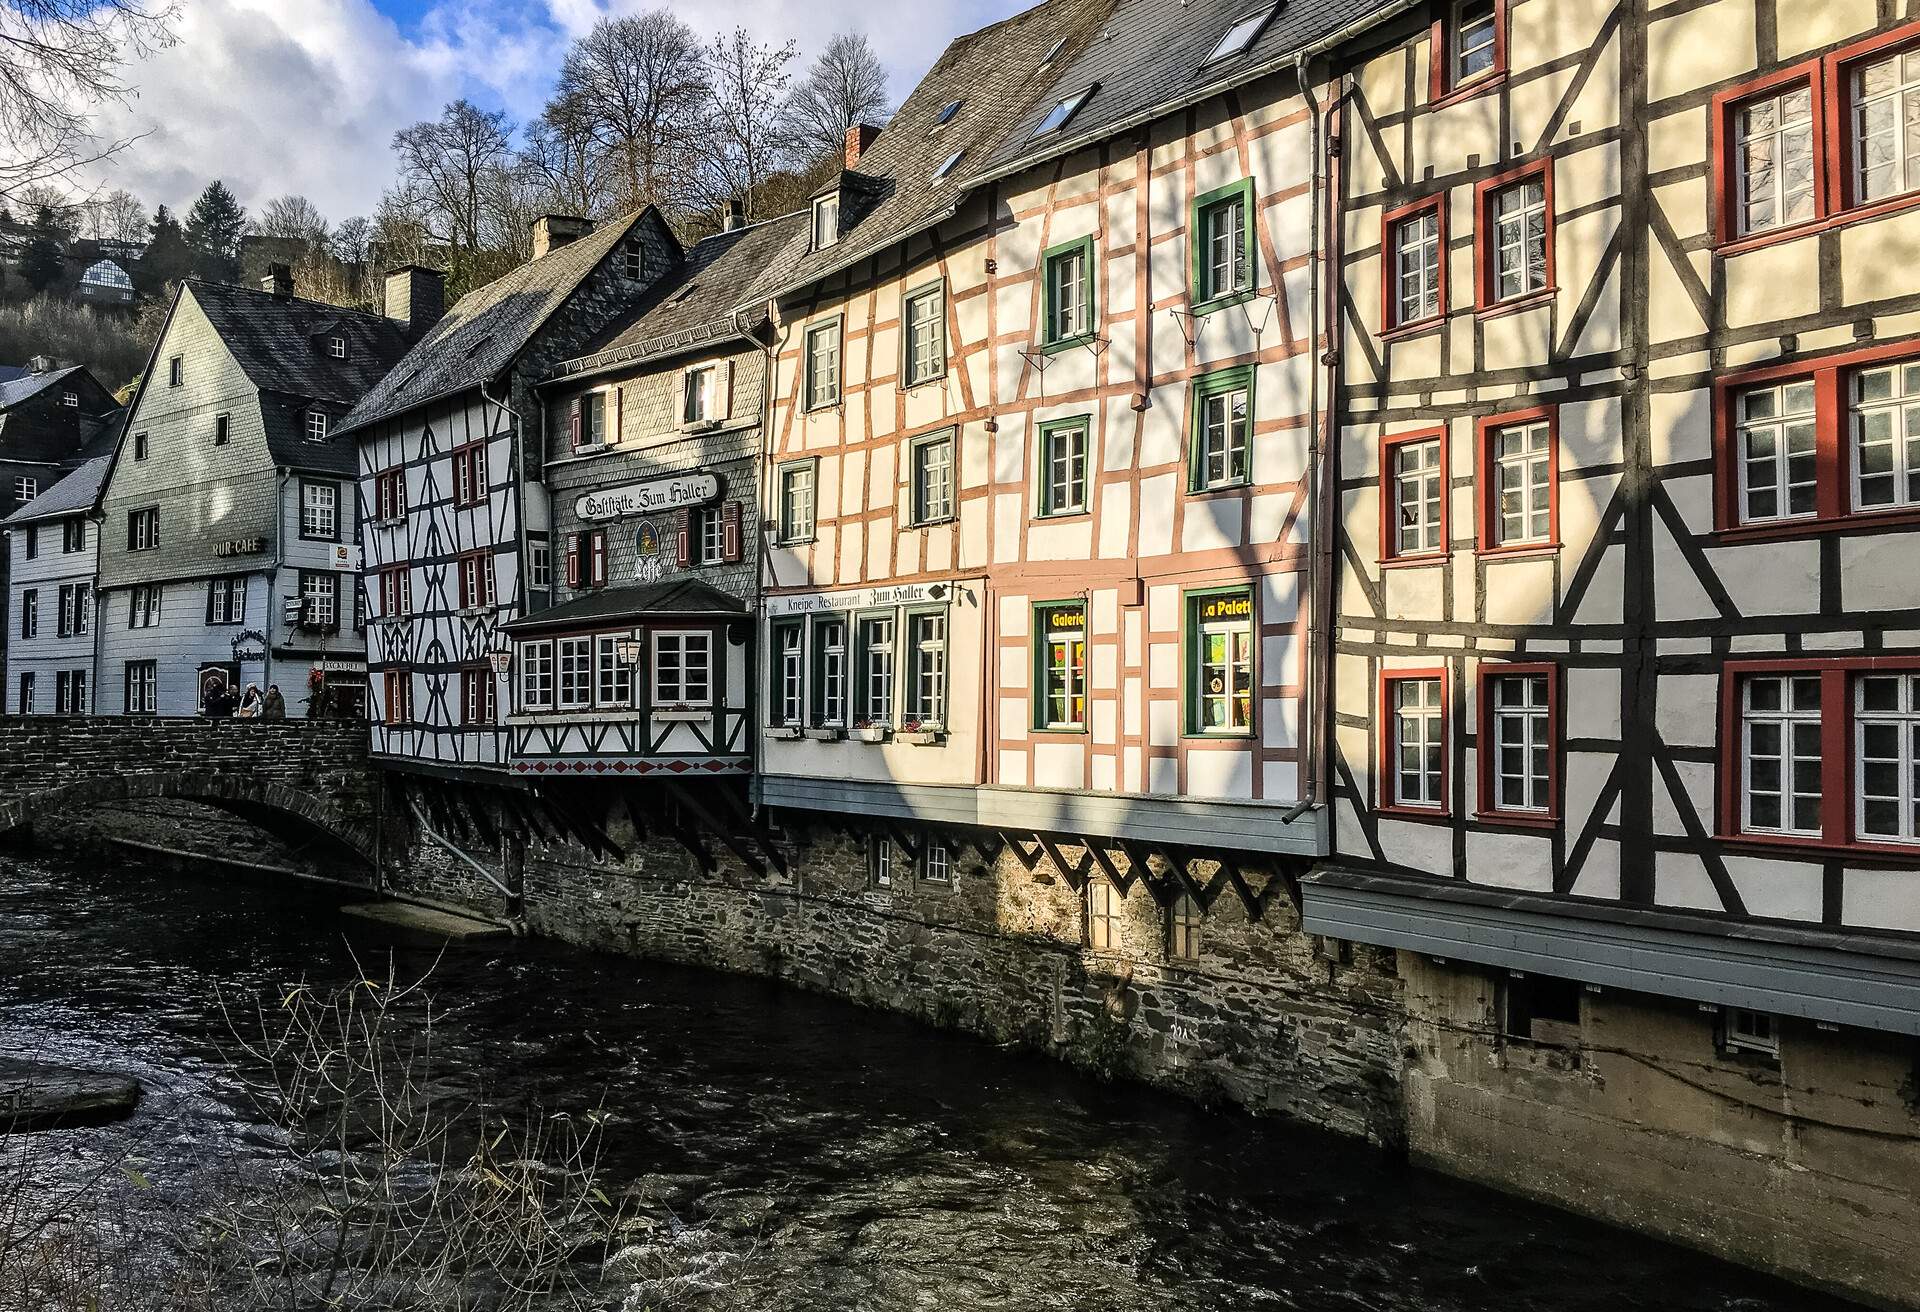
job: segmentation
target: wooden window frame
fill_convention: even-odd
[[[648,703],[653,710],[669,710],[684,707],[693,710],[711,710],[724,705],[725,692],[717,683],[721,677],[720,651],[724,638],[713,628],[680,627],[656,629],[649,634],[647,679]],[[686,658],[689,650],[686,640],[699,638],[704,644],[704,663],[706,694],[703,700],[678,699],[669,704],[662,694],[660,659],[662,639],[680,639],[681,662],[678,677],[680,690],[684,695],[689,684],[688,671],[693,668]]]
[[[483,548],[460,553],[455,559],[457,610],[462,612],[488,609],[496,604],[493,556],[491,549]],[[468,595],[469,572],[472,577],[474,598],[470,602]]]
[[[1098,289],[1100,284],[1096,264],[1096,251],[1094,236],[1090,234],[1046,248],[1038,265],[1041,281],[1041,352],[1049,355],[1088,344],[1097,336],[1100,324]],[[1057,307],[1051,270],[1054,262],[1076,252],[1084,255],[1082,282],[1087,310],[1085,326],[1078,333],[1057,337],[1053,335]]]
[[[910,527],[924,527],[951,522],[957,518],[960,489],[959,478],[959,448],[957,428],[946,427],[911,438],[908,447],[908,522]],[[921,477],[920,457],[925,450],[943,444],[949,448],[949,468],[948,505],[944,513],[938,515],[927,513]]]
[[[407,516],[407,493],[404,467],[397,467],[380,471],[375,475],[374,504],[377,524],[389,524],[401,522]]]
[[[452,448],[450,455],[452,466],[452,502],[457,507],[466,508],[484,505],[488,498],[489,475],[486,439],[480,438],[460,443]]]
[[[1452,555],[1452,489],[1450,429],[1447,424],[1382,436],[1380,443],[1379,498],[1380,502],[1380,532],[1378,562],[1385,569],[1444,564]],[[1436,440],[1439,445],[1442,491],[1439,520],[1440,545],[1437,549],[1402,553],[1398,548],[1398,526],[1396,520],[1398,480],[1393,459],[1400,447],[1420,444]]]
[[[780,462],[775,468],[775,525],[777,545],[796,545],[814,542],[817,537],[819,506],[819,461],[817,456]],[[789,477],[803,471],[807,472],[811,479],[810,506],[804,532],[788,532],[788,519]]]
[[[844,731],[853,720],[853,617],[843,612],[809,617],[807,634],[808,727]],[[822,627],[833,624],[840,625],[840,715],[834,719],[826,718],[827,645],[820,636]]]
[[[1382,273],[1382,339],[1390,339],[1399,335],[1413,335],[1443,324],[1450,314],[1448,193],[1440,192],[1385,212],[1382,217],[1381,269]],[[1397,236],[1403,225],[1428,213],[1437,215],[1438,268],[1437,273],[1438,313],[1403,322],[1399,317]]]
[[[388,726],[401,726],[412,722],[412,667],[402,665],[389,668],[382,672],[382,723]]]
[[[1861,839],[1857,836],[1854,681],[1863,674],[1920,674],[1920,655],[1732,660],[1722,665],[1719,690],[1718,797],[1716,840],[1739,847],[1855,854],[1870,857],[1890,857],[1905,865],[1920,861],[1920,844],[1900,844]],[[1743,749],[1741,690],[1745,677],[1777,675],[1819,676],[1821,680],[1821,835],[1809,836],[1744,831],[1741,824],[1742,753]]]
[[[1894,529],[1920,525],[1920,505],[1880,510],[1853,510],[1850,378],[1864,368],[1920,362],[1920,340],[1908,340],[1786,363],[1778,363],[1714,379],[1712,398],[1712,439],[1714,470],[1714,518],[1717,540],[1731,542],[1804,537],[1845,530]],[[1816,461],[1815,514],[1797,518],[1741,522],[1741,514],[1735,397],[1749,388],[1810,378],[1815,390]]]
[[[1455,31],[1460,0],[1439,0],[1436,17],[1432,23],[1429,66],[1428,109],[1436,109],[1493,91],[1504,85],[1508,78],[1509,0],[1494,0],[1494,61],[1491,68],[1464,81],[1454,77],[1452,41]]]
[[[298,536],[301,540],[339,543],[342,539],[342,517],[343,501],[339,484],[330,480],[299,478]],[[331,532],[308,532],[307,515],[307,498],[310,491],[316,489],[326,489],[332,493],[333,499],[331,510]]]
[[[1557,829],[1562,823],[1564,775],[1563,681],[1560,665],[1554,662],[1481,662],[1476,672],[1476,764],[1478,803],[1475,818],[1483,824],[1538,829]],[[1546,676],[1549,745],[1548,754],[1548,805],[1545,811],[1519,811],[1498,807],[1497,794],[1492,681],[1502,677],[1527,677]]]
[[[1476,184],[1474,192],[1475,233],[1475,313],[1483,318],[1516,312],[1553,300],[1557,295],[1557,225],[1555,209],[1554,161],[1551,156],[1503,171]],[[1545,285],[1505,299],[1499,299],[1494,207],[1496,195],[1537,178],[1541,181],[1545,245]]]
[[[1475,479],[1477,491],[1476,551],[1480,556],[1506,557],[1553,554],[1562,549],[1559,513],[1561,472],[1560,467],[1561,448],[1557,405],[1547,405],[1482,417],[1476,421]],[[1499,511],[1497,483],[1493,476],[1493,448],[1491,438],[1496,431],[1545,421],[1548,432],[1548,539],[1510,544],[1497,543],[1494,538]]]
[[[1189,589],[1181,596],[1182,737],[1220,741],[1251,740],[1257,738],[1260,719],[1260,622],[1258,594],[1251,582]],[[1249,604],[1247,617],[1249,682],[1248,724],[1244,727],[1206,728],[1202,713],[1202,691],[1199,686],[1201,620],[1196,616],[1200,604],[1212,598],[1244,596]]]
[[[810,705],[811,661],[808,646],[808,627],[805,617],[793,616],[773,619],[768,625],[768,724],[775,727],[800,728],[809,723]],[[788,634],[797,634],[799,666],[798,715],[793,717],[786,716],[785,662],[787,653],[782,641]]]
[[[482,663],[464,665],[460,671],[460,701],[461,721],[462,727],[485,727],[497,724],[497,708],[494,676],[490,666]],[[481,714],[475,715],[474,693],[478,688]]]
[[[1378,782],[1375,807],[1379,813],[1421,820],[1450,820],[1453,814],[1454,747],[1452,682],[1445,666],[1412,668],[1383,668],[1379,673],[1376,723],[1384,727],[1379,736],[1376,770]],[[1403,682],[1438,681],[1441,719],[1441,763],[1438,805],[1403,802],[1398,795],[1398,718],[1393,699],[1396,686]]]
[[[803,411],[809,414],[837,409],[843,404],[845,391],[845,355],[844,322],[841,316],[834,315],[806,325],[801,338],[800,386]],[[817,336],[830,332],[834,335],[835,363],[833,390],[831,397],[818,396],[814,391],[813,344]]]
[[[1031,730],[1036,733],[1082,736],[1091,732],[1092,697],[1090,688],[1091,660],[1089,623],[1091,607],[1085,597],[1037,601],[1031,604]],[[1048,691],[1046,681],[1047,659],[1051,615],[1057,611],[1069,611],[1080,610],[1082,620],[1080,632],[1081,655],[1079,698],[1083,706],[1083,719],[1079,722],[1050,723],[1047,718]]]
[[[1062,519],[1086,516],[1092,514],[1094,454],[1093,450],[1094,428],[1092,415],[1082,414],[1045,421],[1038,426],[1035,447],[1036,482],[1035,491],[1035,517],[1039,519]],[[1055,506],[1052,499],[1050,474],[1051,458],[1050,443],[1056,434],[1078,430],[1083,434],[1080,476],[1082,495],[1080,504],[1072,506]]]
[[[1245,177],[1194,197],[1189,208],[1189,242],[1191,314],[1198,316],[1251,299],[1259,289],[1259,221],[1258,200],[1254,177]],[[1248,279],[1247,286],[1222,290],[1211,287],[1207,276],[1210,270],[1206,247],[1205,219],[1211,211],[1236,199],[1242,202],[1245,221],[1242,244]]]
[[[949,348],[947,326],[948,297],[945,278],[940,278],[919,285],[904,292],[901,298],[900,321],[900,386],[903,391],[944,379],[948,373]],[[917,362],[912,347],[912,327],[909,308],[914,302],[929,296],[937,297],[939,301],[937,361],[932,371],[917,376],[912,370]]]
[[[1256,368],[1252,365],[1238,365],[1214,370],[1193,379],[1190,388],[1190,421],[1188,437],[1188,495],[1198,495],[1239,491],[1255,484],[1254,461],[1259,418]],[[1244,477],[1213,483],[1204,479],[1205,404],[1211,397],[1242,389],[1247,393],[1246,473]]]

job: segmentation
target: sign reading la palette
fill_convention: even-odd
[[[1205,599],[1199,607],[1199,618],[1202,623],[1250,618],[1252,614],[1251,597],[1244,592],[1217,596]]]
[[[586,492],[575,500],[575,513],[580,519],[591,521],[608,520],[702,505],[717,499],[721,494],[720,480],[713,473],[700,472],[632,483]]]

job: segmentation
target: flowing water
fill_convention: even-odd
[[[1051,1063],[762,982],[642,963],[525,941],[448,953],[431,975],[448,1078],[509,1104],[610,1111],[608,1177],[668,1201],[640,1245],[650,1286],[609,1279],[609,1306],[706,1308],[718,1289],[752,1290],[740,1305],[777,1312],[1005,1309],[1411,1312],[1833,1311],[1843,1306],[1672,1247],[1412,1169],[1364,1146],[1272,1121],[1208,1112],[1136,1087],[1099,1084]],[[216,999],[353,979],[354,954],[418,974],[436,954],[374,941],[307,891],[183,881],[128,865],[96,870],[0,854],[0,1053],[134,1073],[149,1093],[131,1122],[37,1136],[32,1169],[57,1182],[133,1154],[150,1184],[137,1205],[190,1213],[227,1166],[275,1151],[227,1069],[228,1032]]]

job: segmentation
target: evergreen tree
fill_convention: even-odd
[[[246,228],[246,212],[224,183],[217,179],[207,186],[189,212],[185,228],[185,238],[195,257],[195,271],[213,281],[231,282],[237,278],[239,245]]]
[[[180,224],[164,204],[158,208],[151,223],[149,243],[144,256],[134,272],[143,292],[153,296],[191,274],[194,266],[194,254],[189,247]]]
[[[39,209],[20,266],[22,276],[35,293],[44,293],[61,279],[65,269],[64,242],[65,235],[51,209],[44,206]]]

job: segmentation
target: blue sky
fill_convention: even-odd
[[[661,0],[184,0],[178,44],[124,70],[136,97],[105,115],[102,132],[140,139],[95,180],[127,187],[151,205],[184,206],[212,178],[221,177],[250,208],[285,192],[307,195],[333,220],[370,211],[391,177],[391,134],[462,95],[521,120],[539,112],[568,42],[602,16],[641,11]],[[836,30],[863,31],[889,68],[896,104],[954,36],[1014,12],[1034,0],[921,0],[913,5],[874,4],[869,0],[677,0],[670,6],[703,38],[742,24],[766,42],[797,41],[796,73]]]

